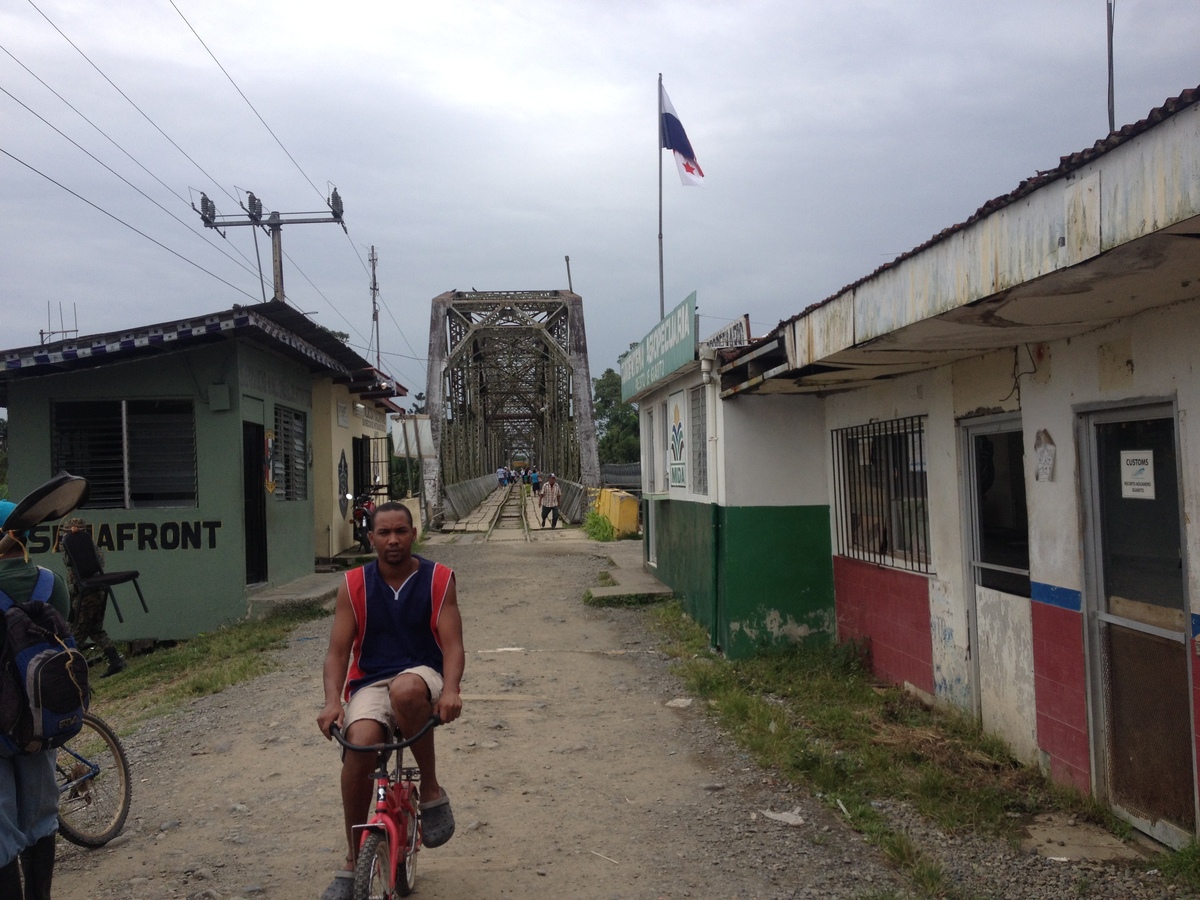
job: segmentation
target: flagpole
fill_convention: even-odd
[[[663,234],[662,167],[663,123],[662,76],[659,72],[658,79],[658,133],[658,237],[660,312],[660,321],[665,318],[664,294]]]

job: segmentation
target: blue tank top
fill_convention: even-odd
[[[417,569],[396,592],[381,578],[376,560],[347,573],[346,581],[356,622],[356,634],[352,650],[344,697],[348,699],[359,687],[396,676],[399,672],[418,666],[428,666],[441,673],[443,669],[443,657],[436,630],[448,587],[453,574],[448,567],[420,557],[414,557],[418,562]]]

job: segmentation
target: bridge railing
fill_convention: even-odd
[[[562,496],[560,502],[560,515],[573,524],[578,524],[582,522],[589,508],[589,500],[586,488],[581,484],[563,479],[557,479],[562,488]]]
[[[641,463],[617,464],[606,464],[600,466],[601,486],[617,488],[640,494],[641,488]]]
[[[495,474],[489,474],[455,484],[444,486],[448,507],[444,518],[462,519],[478,507],[497,487],[497,478]],[[563,493],[560,502],[560,515],[573,524],[581,523],[589,509],[590,499],[586,488],[581,484],[563,479],[557,479]]]
[[[482,503],[498,486],[497,477],[493,472],[467,481],[445,486],[444,490],[449,504],[453,511],[455,519],[461,519],[465,517]]]

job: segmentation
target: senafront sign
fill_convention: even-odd
[[[696,293],[692,292],[683,302],[672,310],[621,360],[622,400],[626,401],[648,387],[696,358],[695,314]]]

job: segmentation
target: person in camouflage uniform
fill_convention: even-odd
[[[109,677],[125,670],[127,664],[103,627],[107,604],[107,590],[103,588],[84,589],[77,581],[76,575],[64,549],[63,556],[71,602],[69,622],[77,643],[81,647],[89,639],[102,650],[109,663],[108,670],[100,677]],[[86,521],[79,517],[73,517],[62,526],[72,532],[88,529]],[[102,566],[104,562],[104,550],[97,549]]]

